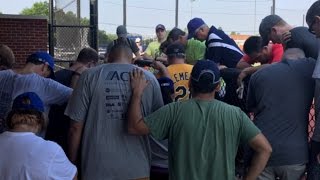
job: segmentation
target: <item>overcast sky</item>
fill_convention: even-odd
[[[271,13],[272,0],[198,0],[194,2],[190,0],[179,0],[179,27],[184,29],[189,21],[192,17],[200,17],[204,19],[208,25],[214,25],[221,28],[228,33],[232,31],[238,32],[242,34],[257,34],[261,19]],[[162,23],[169,29],[173,28],[175,23],[175,0],[127,0],[127,28],[130,33],[137,33],[145,35],[154,35],[154,28],[158,23]],[[99,12],[99,29],[105,30],[109,33],[115,33],[116,27],[122,23],[123,16],[122,12],[122,0],[98,0]],[[303,26],[303,14],[306,14],[307,10],[315,0],[276,0],[276,14],[281,16],[293,26]],[[0,0],[1,4],[0,8],[0,12],[7,14],[18,14],[24,7],[31,7],[33,3],[42,0]],[[89,17],[89,0],[82,0],[81,15]],[[76,0],[57,0],[57,5],[63,7],[71,2],[76,2]],[[75,3],[71,4],[64,9],[76,12],[76,8]]]

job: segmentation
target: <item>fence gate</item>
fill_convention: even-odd
[[[70,62],[74,60],[81,49],[85,47],[91,47],[97,50],[97,45],[98,15],[97,0],[50,0],[50,11],[49,34],[49,50],[50,54],[54,57],[58,65],[66,66]]]

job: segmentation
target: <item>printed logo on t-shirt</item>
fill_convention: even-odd
[[[130,77],[129,72],[109,71],[105,79],[104,88],[105,100],[106,116],[107,119],[118,120],[124,120],[126,116],[127,107],[131,96],[131,89],[129,81]]]

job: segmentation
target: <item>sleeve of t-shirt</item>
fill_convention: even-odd
[[[248,90],[247,97],[246,106],[249,111],[255,110],[253,109],[256,108],[257,104],[256,100],[255,89],[256,88],[255,85],[256,77],[254,73],[250,79]]]
[[[77,172],[77,169],[69,160],[62,149],[62,148],[57,145],[56,147],[57,147],[56,153],[52,160],[52,161],[49,167],[48,174],[48,179],[55,179],[66,180],[70,180],[74,178]]]
[[[83,122],[85,119],[89,107],[90,99],[90,90],[88,76],[88,71],[85,71],[87,72],[82,73],[72,94],[65,111],[65,115],[69,116],[71,119],[79,122]]]
[[[195,55],[194,59],[196,60],[200,60],[204,58],[205,54],[206,47],[205,44],[197,40],[193,40],[194,42],[194,43],[193,47],[197,49],[195,50],[194,51]]]
[[[152,56],[151,43],[147,46],[147,48],[144,53],[150,56]]]
[[[174,115],[175,114],[174,109],[174,103],[171,103],[161,108],[155,112],[145,117],[145,122],[149,129],[152,136],[157,139],[159,140],[163,140],[168,138],[169,132],[172,126]]]
[[[280,62],[282,58],[284,50],[283,51],[283,47],[282,44],[273,44],[272,49],[272,59],[271,63]]]
[[[68,101],[70,96],[71,96],[73,90],[70,88],[62,84],[51,79],[45,78],[42,79],[43,83],[43,87],[42,88],[45,99],[42,100],[47,103],[49,105],[53,105],[53,104],[57,105],[61,105]]]
[[[246,143],[248,142],[257,135],[261,132],[248,117],[246,114],[239,109],[239,117],[241,122],[240,139],[242,143]]]
[[[156,111],[157,110],[163,106],[164,105],[162,95],[160,86],[156,78],[153,78],[151,84],[152,82],[153,88],[153,95],[152,102],[153,100],[152,107],[152,112]]]

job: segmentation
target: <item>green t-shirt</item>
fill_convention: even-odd
[[[205,43],[194,39],[189,39],[191,40],[188,40],[186,48],[186,63],[194,65],[198,59],[199,60],[200,60],[204,58],[206,49]]]
[[[246,115],[239,108],[228,105],[218,100],[206,101],[191,99],[186,101],[173,103],[167,105],[145,118],[146,123],[149,128],[151,133],[155,138],[160,140],[168,138],[169,144],[169,172],[171,180],[184,180],[188,179],[197,180],[215,180],[219,179],[230,180],[235,180],[235,159],[238,147],[241,142],[247,142],[257,135],[260,131]]]
[[[160,50],[159,50],[161,43],[157,41],[156,41],[149,43],[149,44],[147,48],[144,53],[150,56],[152,56],[153,59],[157,56],[159,55]]]

